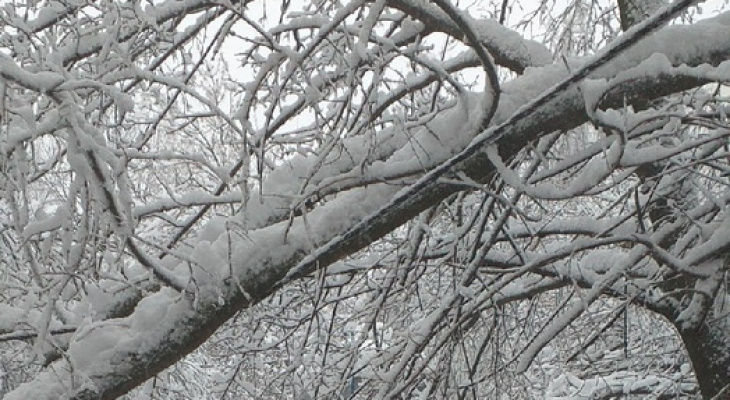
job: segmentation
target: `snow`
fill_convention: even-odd
[[[115,88],[114,87],[111,91],[115,104],[121,114],[132,112],[134,109],[134,102],[133,98],[129,95],[120,91]]]
[[[0,304],[0,334],[11,332],[15,330],[22,322],[26,320],[27,311],[19,308],[12,307],[8,305],[4,304]]]
[[[22,235],[26,240],[31,237],[40,233],[52,231],[58,229],[68,220],[70,216],[67,209],[63,207],[59,207],[55,211],[52,216],[39,220],[35,220],[24,227]]]
[[[70,371],[70,368],[66,365],[59,367],[55,365],[50,367],[50,371],[45,371],[35,377],[32,384],[28,383],[23,384],[11,392],[5,395],[4,400],[26,400],[30,399],[37,400],[57,400],[67,398],[71,388],[59,383],[61,381],[72,382],[74,378]]]
[[[62,76],[56,73],[43,71],[34,73],[26,70],[17,65],[11,57],[3,53],[0,53],[0,73],[7,79],[9,79],[21,85],[32,89],[42,93],[47,93],[61,84],[65,80]]]
[[[64,14],[68,9],[65,5],[59,2],[49,2],[46,6],[42,7],[39,12],[37,17],[26,26],[30,31],[34,31],[55,21],[59,16]]]
[[[424,163],[431,155],[431,149],[445,143],[454,145],[454,149],[464,145],[457,140],[439,142],[438,138],[426,138],[417,140],[414,146],[417,156],[413,157],[407,152],[403,152],[403,160],[409,162],[400,165],[398,170],[412,170],[424,167],[430,163]],[[287,212],[291,201],[283,197],[276,199],[269,196],[266,200],[267,206],[263,209],[255,204],[262,205],[263,201],[252,201],[253,205],[247,212],[247,225],[251,227],[259,226],[266,223],[272,214]],[[505,85],[504,90],[506,94],[518,94],[522,96],[530,96],[535,90],[529,90],[528,86],[535,88],[544,87],[544,83],[534,86],[530,80],[549,81],[551,73],[545,73],[553,69],[559,76],[563,76],[565,72],[560,66],[554,66],[526,72],[526,77],[514,82],[521,82],[520,86],[515,88],[513,83]],[[283,188],[298,185],[295,171],[304,170],[299,167],[293,167],[288,172],[284,170],[269,179],[263,186],[270,193],[274,194],[292,192]],[[524,101],[514,96],[504,96],[507,97],[500,109],[497,120],[503,119],[512,112],[516,106]],[[582,188],[575,188],[575,190],[583,190],[590,184],[598,181],[605,173],[601,174],[600,164],[598,162],[590,180],[583,181]],[[387,176],[387,172],[377,172],[381,164],[375,164],[369,171],[371,178]],[[647,62],[656,71],[660,61],[665,61],[666,57],[655,57],[656,61]],[[427,140],[431,141],[423,152],[418,152],[420,143]],[[288,175],[290,184],[281,186],[287,179],[283,175]],[[328,169],[317,175],[324,175],[332,170]],[[351,149],[356,150],[359,146],[347,146]],[[645,73],[645,71],[638,70],[634,73]],[[511,108],[509,104],[516,104]]]
[[[211,242],[213,241],[222,235],[227,231],[227,219],[219,216],[215,216],[206,222],[206,223],[202,230],[197,234],[197,239],[202,242]]]
[[[726,249],[730,248],[730,217],[726,214],[720,225],[718,225],[710,238],[703,243],[694,247],[685,254],[684,258],[686,265],[698,265],[711,258],[717,257],[717,255],[726,253]]]
[[[117,357],[124,354],[142,354],[157,345],[162,337],[170,340],[168,330],[169,324],[182,317],[189,314],[187,303],[177,292],[168,288],[163,288],[158,292],[141,300],[130,317],[114,320],[93,322],[89,318],[81,325],[72,338],[67,353],[69,359],[78,375],[99,376],[112,372],[118,367],[112,363],[118,362]]]
[[[154,213],[191,205],[199,205],[221,203],[240,203],[243,197],[240,191],[232,191],[216,196],[207,192],[199,190],[195,190],[190,192],[181,194],[172,199],[164,198],[160,199],[136,206],[132,211],[132,215],[136,218],[142,217]]]
[[[245,219],[243,223],[247,229],[255,229],[278,219],[277,215],[288,215],[292,207],[301,197],[292,194],[301,191],[302,181],[310,182],[305,191],[311,190],[315,192],[346,186],[354,180],[376,181],[404,171],[411,171],[417,173],[446,159],[471,139],[468,126],[457,131],[453,129],[454,124],[466,121],[470,113],[475,113],[479,104],[477,95],[463,97],[457,105],[439,113],[436,117],[430,116],[424,117],[422,121],[402,127],[391,128],[379,133],[378,147],[374,148],[369,144],[370,138],[360,136],[346,139],[341,145],[346,151],[347,157],[343,157],[340,152],[328,152],[325,160],[315,160],[299,157],[291,160],[268,175],[263,183],[263,197],[257,194],[253,194],[244,211]],[[369,165],[365,163],[368,159],[383,160],[374,162]],[[357,168],[364,165],[364,169]]]
[[[629,254],[616,254],[608,260],[601,261],[610,264],[608,271],[599,278],[591,289],[586,292],[579,298],[561,306],[561,312],[549,321],[545,327],[539,332],[520,354],[515,367],[517,372],[522,373],[526,371],[539,352],[554,338],[569,325],[598,298],[603,294],[605,289],[612,286],[626,270],[636,264],[644,255],[641,249],[634,248]]]
[[[384,138],[377,157],[369,158],[369,147],[365,138],[346,139],[343,144],[351,158],[332,153],[320,159],[295,158],[265,178],[261,198],[252,198],[242,216],[212,219],[198,236],[198,242],[189,256],[200,265],[190,265],[169,257],[166,261],[182,275],[187,267],[193,270],[190,279],[196,288],[194,301],[168,288],[148,296],[139,303],[130,317],[101,322],[89,315],[71,339],[67,360],[58,361],[53,368],[59,368],[69,361],[74,370],[73,376],[58,369],[42,373],[34,383],[25,385],[6,398],[61,398],[76,378],[97,377],[105,373],[123,374],[126,368],[139,367],[128,357],[157,352],[163,344],[179,335],[189,334],[186,318],[198,310],[206,310],[231,300],[232,295],[224,291],[224,280],[231,275],[247,288],[258,284],[271,285],[286,274],[284,280],[320,261],[325,265],[337,250],[353,248],[372,238],[354,238],[341,233],[359,230],[390,205],[389,201],[406,192],[394,185],[373,182],[407,172],[416,174],[440,164],[463,149],[472,140],[482,101],[478,95],[466,95],[453,107],[420,126],[403,126],[378,133]],[[610,81],[597,80],[583,86],[585,103],[591,108],[607,87],[619,80],[628,81],[634,77],[683,71],[726,79],[730,66],[724,64],[717,68],[682,69],[670,66],[683,50],[677,50],[675,55],[651,55],[637,67],[626,71]],[[503,121],[516,109],[553,82],[557,82],[568,74],[560,64],[526,71],[525,76],[505,85],[505,98],[497,119]],[[635,154],[623,156],[624,149],[619,140],[612,140],[604,156],[595,158],[566,193],[571,196],[585,191],[605,178],[618,161],[641,159]],[[306,213],[306,219],[282,220],[306,194],[333,185],[342,178],[369,180],[370,185],[355,188],[327,199],[327,204]],[[0,70],[22,84],[44,91],[55,89],[62,77],[49,73],[27,74],[5,56],[0,56]],[[488,153],[500,172],[514,186],[537,197],[564,199],[566,192],[556,193],[547,187],[528,188],[513,171],[508,170],[493,147]],[[706,244],[687,254],[688,259],[701,260],[727,247],[730,230],[727,219]],[[425,341],[442,314],[432,313],[413,326],[407,351],[415,351],[417,342]],[[599,252],[580,261],[592,265],[602,263],[594,272],[622,270],[624,258],[610,257],[610,252]],[[102,314],[114,300],[113,291],[91,287],[89,291],[90,313]],[[535,341],[539,345],[564,327],[587,304],[575,304]],[[509,43],[507,51],[522,51],[523,42],[511,43],[506,36],[489,36],[502,31],[490,22],[479,22],[480,34],[491,41]],[[204,6],[202,2],[172,1],[149,10],[152,23],[182,7]],[[91,174],[78,149],[70,148],[69,163],[88,180]],[[56,215],[24,228],[28,237],[57,226]],[[11,328],[19,319],[18,309],[0,308],[0,327]],[[535,47],[523,54],[531,64],[548,62],[544,48]],[[89,136],[80,143],[80,149],[100,149],[99,143]],[[135,210],[139,214],[161,209],[167,205],[162,202]],[[185,201],[194,202],[210,201],[210,197],[191,192]],[[617,62],[605,67],[603,75],[608,77],[626,63]],[[122,111],[134,109],[130,99],[122,97],[117,102]],[[366,39],[360,38],[359,57],[367,56]],[[710,25],[714,35],[727,34],[727,28]],[[657,379],[636,379],[637,385],[653,385]],[[388,375],[394,381],[400,371],[395,364]],[[477,294],[463,287],[459,294],[471,297]],[[526,357],[534,356],[540,348],[530,347]],[[596,224],[584,220],[579,226],[595,228]],[[530,360],[522,359],[519,368],[525,368]],[[298,259],[303,259],[295,268],[289,269]],[[451,304],[446,298],[442,312]],[[569,384],[577,383],[576,379],[566,378]],[[166,81],[180,87],[180,81]],[[645,149],[627,148],[637,153]],[[597,387],[597,381],[586,386]],[[272,220],[281,222],[269,226]],[[626,54],[642,53],[632,50]]]
[[[165,288],[142,300],[137,306],[134,313],[130,317],[116,320],[92,322],[91,318],[86,318],[73,335],[67,352],[67,356],[44,371],[32,382],[23,384],[4,399],[62,399],[68,393],[85,389],[94,390],[92,378],[116,373],[121,363],[128,362],[127,358],[145,354],[158,346],[161,340],[176,340],[169,330],[172,323],[190,315],[189,304],[171,289]]]
[[[561,188],[551,183],[538,184],[530,186],[526,185],[516,172],[507,167],[500,157],[496,146],[489,146],[486,153],[490,160],[506,183],[521,192],[536,199],[546,199],[555,200],[572,198],[582,195],[595,188],[612,174],[615,168],[619,166],[619,162],[624,151],[624,147],[619,138],[615,137],[604,157],[598,157],[590,160],[580,171],[579,175],[573,179],[567,188]]]
[[[524,65],[531,66],[543,66],[552,63],[553,57],[549,49],[541,43],[530,40],[526,40],[519,34],[505,27],[497,21],[492,19],[483,19],[481,20],[471,19],[471,25],[475,27],[477,35],[482,41],[492,46],[497,48],[500,52]]]
[[[548,388],[545,400],[561,400],[584,399],[615,397],[640,393],[652,392],[656,393],[675,385],[675,381],[668,376],[646,375],[629,371],[620,371],[598,377],[587,377],[583,379],[569,372],[564,372],[552,382]]]
[[[130,328],[123,321],[115,321],[105,322],[106,321],[94,324],[80,325],[70,344],[67,352],[74,368],[80,371],[102,373],[108,373],[113,371],[113,366],[105,363],[104,359],[112,354],[120,342],[129,341],[132,335]]]

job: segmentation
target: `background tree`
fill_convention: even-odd
[[[3,9],[0,61],[0,148],[2,307],[0,321],[5,399],[116,398],[134,389],[167,397],[361,398],[440,398],[682,396],[721,397],[730,383],[730,320],[728,316],[727,119],[723,83],[728,80],[730,14],[694,23],[688,0],[643,13],[645,2],[571,3],[564,9],[544,3],[514,19],[505,2],[461,9],[446,1],[377,1],[282,3],[175,0],[158,2],[8,2]],[[679,342],[660,337],[669,330],[670,323]],[[680,340],[692,365],[680,355]],[[665,26],[680,15],[684,23]],[[547,32],[528,38],[532,29]]]

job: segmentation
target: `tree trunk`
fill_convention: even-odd
[[[726,301],[728,287],[717,290],[714,302],[721,303],[726,307],[719,307],[722,311],[711,310],[713,301],[706,302],[704,311],[709,315],[695,328],[684,328],[681,319],[677,317],[682,310],[675,310],[676,314],[668,317],[676,328],[686,349],[695,373],[703,399],[730,400],[730,306],[730,301]],[[624,31],[641,22],[658,9],[667,4],[668,0],[617,0],[620,14],[621,26]],[[691,292],[694,287],[694,280],[684,276],[678,276],[658,286],[666,293],[684,293]],[[658,198],[650,216],[653,223],[658,224],[671,218],[673,211],[667,206],[667,198]],[[657,178],[664,170],[664,166],[652,164],[638,169],[637,173],[642,180]],[[667,243],[659,244],[668,251],[675,241],[670,238]],[[681,294],[676,299],[680,305],[683,299]]]
[[[691,361],[704,399],[711,399],[726,400],[730,399],[730,315],[727,315],[728,310],[724,310],[726,315],[720,316],[717,320],[706,322],[697,330],[679,331],[680,335]]]

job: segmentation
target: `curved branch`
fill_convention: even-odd
[[[58,360],[34,379],[8,395],[7,399],[43,398],[31,394],[42,385],[49,400],[67,395],[67,383],[86,379],[84,386],[74,388],[70,398],[115,398],[167,367],[204,342],[216,329],[239,311],[269,296],[282,281],[324,266],[369,244],[460,188],[434,179],[455,166],[481,181],[488,181],[496,173],[481,153],[484,144],[498,143],[503,154],[515,154],[528,142],[554,129],[570,129],[587,120],[584,101],[576,90],[565,90],[600,65],[604,65],[603,75],[638,64],[646,51],[665,51],[673,63],[717,62],[728,58],[730,47],[726,40],[711,41],[691,55],[679,51],[669,42],[660,41],[677,32],[696,33],[705,29],[699,24],[693,27],[673,27],[653,36],[654,45],[627,51],[619,62],[609,63],[609,59],[621,51],[608,51],[588,68],[583,69],[524,109],[478,138],[473,145],[405,191],[382,183],[344,193],[309,214],[308,221],[311,230],[305,229],[301,218],[296,219],[285,237],[286,224],[279,224],[252,232],[231,251],[225,234],[214,243],[202,242],[196,251],[199,256],[208,255],[209,264],[233,273],[203,286],[194,301],[166,289],[143,299],[130,317],[98,323],[83,332],[77,332],[69,350],[69,359]],[[519,78],[513,85],[523,89],[501,99],[502,103],[514,101],[521,104],[520,96],[532,96],[550,86],[556,76],[543,73],[556,70],[546,67],[536,85],[525,85],[532,77]],[[666,79],[655,82],[653,96],[660,96],[688,88]],[[103,351],[91,358],[84,358],[83,346],[100,342],[102,338],[109,341]],[[624,97],[634,94],[631,87],[606,99],[606,103],[623,104]],[[638,35],[621,42],[622,49],[639,39]],[[141,337],[135,327],[154,327]],[[312,243],[322,247],[308,258]],[[507,116],[512,111],[508,105],[499,105]],[[105,374],[113,364],[116,373]],[[495,121],[501,120],[499,110]]]

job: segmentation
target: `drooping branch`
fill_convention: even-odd
[[[287,279],[310,273],[371,243],[464,186],[435,179],[456,170],[465,171],[478,182],[488,181],[496,172],[482,153],[483,146],[473,145],[468,153],[405,192],[387,183],[373,184],[365,188],[357,187],[324,202],[305,216],[246,232],[240,240],[226,229],[214,243],[201,240],[192,257],[210,267],[210,271],[193,271],[193,280],[198,286],[193,298],[166,289],[142,299],[134,313],[127,318],[97,322],[81,327],[72,340],[67,359],[57,361],[30,383],[21,387],[7,398],[44,398],[33,394],[34,388],[43,388],[45,398],[57,398],[74,390],[73,398],[112,398],[124,393],[171,364],[206,340],[217,328],[240,310],[264,299]],[[534,98],[568,75],[559,64],[531,72],[505,86],[505,94],[495,117],[497,135],[491,136],[505,158],[516,153],[531,141],[554,129],[568,130],[588,120],[585,109],[585,100],[577,90],[557,90],[548,98],[511,118],[517,105],[524,104],[526,98]],[[708,62],[715,64],[726,59],[730,51],[727,43],[719,39],[693,54],[686,54],[675,49],[668,38],[677,33],[698,34],[704,27],[672,27],[657,34],[651,43],[626,51],[619,60],[604,59],[603,69],[591,76],[610,80],[619,71],[631,69],[654,51],[665,52],[672,64]],[[698,82],[675,81],[672,76],[660,76],[646,83],[655,97],[687,89]],[[434,120],[449,129],[462,128],[465,136],[479,134],[466,112],[466,118],[458,119],[452,114],[435,116]],[[622,105],[625,98],[632,98],[642,89],[626,85],[624,90],[613,92],[603,98],[601,106]],[[282,192],[295,195],[298,191],[297,181]],[[280,211],[262,209],[260,219],[266,222],[267,216]],[[563,89],[582,79],[581,74],[569,78]],[[447,161],[450,154],[441,153],[433,165]],[[67,382],[77,382],[81,386],[68,389]],[[182,265],[173,272],[184,276]],[[467,98],[461,106],[474,107]],[[233,217],[232,225],[245,223]],[[322,249],[312,253],[313,246]],[[725,21],[720,16],[715,22]],[[360,223],[367,217],[368,224]]]

